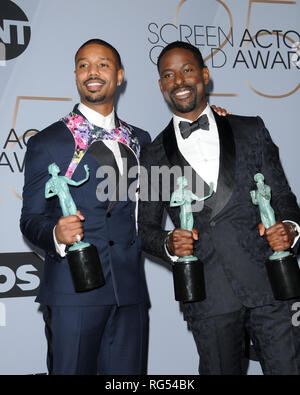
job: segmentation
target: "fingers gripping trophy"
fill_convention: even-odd
[[[71,273],[74,286],[76,292],[82,292],[97,288],[105,284],[105,282],[99,257],[96,247],[86,242],[81,242],[80,235],[76,235],[77,240],[69,249],[67,253],[67,257]],[[86,173],[86,177],[79,181],[75,181],[65,176],[59,176],[60,170],[56,163],[53,163],[48,166],[48,170],[51,177],[45,186],[45,197],[50,198],[54,196],[58,196],[63,215],[65,217],[71,215],[77,215],[77,208],[69,190],[69,185],[74,186],[80,186],[88,180],[89,176],[89,169],[87,165],[84,166]]]
[[[192,255],[190,255],[178,259],[173,266],[173,274],[175,297],[177,301],[187,302],[204,300],[206,296],[205,292],[205,288],[203,264],[198,258]],[[200,202],[205,200],[212,196],[213,192],[213,183],[210,183],[209,195],[200,198],[191,191],[185,188],[188,183],[186,178],[184,176],[177,178],[178,189],[173,192],[171,197],[170,206],[173,207],[180,206],[180,225],[182,229],[192,231],[194,222],[192,210],[192,202],[196,200]]]
[[[271,285],[275,299],[283,300],[291,299],[300,295],[300,271],[296,257],[288,251],[275,251],[265,262],[266,267]],[[258,189],[250,191],[251,198],[254,205],[258,205],[260,213],[261,221],[266,229],[276,224],[275,213],[270,203],[271,199],[271,188],[264,183],[264,177],[262,173],[258,173],[254,176],[254,180]]]

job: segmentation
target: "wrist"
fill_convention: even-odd
[[[294,240],[299,234],[297,228],[297,227],[294,223],[287,221],[285,223],[284,221],[284,226],[290,238],[292,238]]]
[[[170,232],[165,239],[164,243],[165,245],[165,247],[167,251],[170,255],[175,256],[171,243],[171,241],[170,237],[172,234],[172,232]]]

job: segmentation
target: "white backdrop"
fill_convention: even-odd
[[[155,60],[162,47],[174,40],[188,41],[200,48],[211,71],[210,103],[222,106],[231,112],[244,115],[261,115],[280,150],[283,164],[291,185],[299,199],[300,193],[300,180],[298,176],[299,122],[299,62],[294,44],[300,41],[300,1],[240,0],[63,0],[0,0],[0,178],[1,182],[0,205],[1,222],[0,245],[0,374],[34,374],[46,372],[46,346],[41,313],[34,299],[39,282],[41,263],[32,259],[30,246],[24,241],[19,229],[19,222],[23,181],[23,164],[26,142],[31,134],[42,129],[69,112],[78,100],[74,79],[74,55],[79,46],[88,39],[98,37],[110,42],[120,51],[125,69],[125,79],[116,107],[121,118],[146,130],[154,137],[165,127],[171,116],[158,88]],[[175,301],[171,273],[163,266],[147,259],[145,263],[147,280],[152,304],[150,317],[149,374],[197,374],[198,359],[192,336],[187,329],[178,305]],[[259,363],[251,361],[247,374],[261,374]]]

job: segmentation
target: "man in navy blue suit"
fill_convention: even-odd
[[[48,363],[49,374],[116,374],[125,375],[146,373],[148,335],[148,314],[149,302],[141,256],[141,244],[137,234],[136,220],[137,208],[137,194],[129,194],[129,186],[135,184],[138,191],[138,170],[128,178],[129,169],[138,168],[140,149],[151,141],[148,133],[119,119],[114,111],[114,98],[117,87],[122,83],[124,72],[119,54],[115,48],[105,41],[94,39],[83,44],[75,55],[75,76],[81,104],[75,106],[72,112],[48,127],[29,140],[25,164],[25,179],[21,220],[21,232],[32,243],[45,251],[45,266],[37,302],[42,303],[48,344]],[[97,247],[105,278],[105,285],[87,292],[75,292],[66,257],[69,246],[82,238]],[[89,167],[90,175],[88,181],[78,187],[70,187],[70,192],[78,209],[77,214],[63,217],[57,197],[45,200],[45,185],[49,179],[48,165],[55,162],[62,174],[76,181],[85,178],[85,166]],[[107,195],[101,190],[108,187],[104,166],[115,174],[115,182],[110,182]]]
[[[203,262],[205,279],[206,299],[199,302],[184,303],[182,307],[184,316],[193,334],[200,358],[199,373],[204,374],[243,374],[244,330],[248,331],[265,374],[300,374],[300,329],[292,325],[291,301],[278,301],[274,299],[264,263],[273,250],[278,251],[293,248],[297,253],[300,212],[296,199],[289,186],[280,162],[278,151],[260,117],[247,117],[232,115],[220,118],[211,108],[206,101],[205,86],[209,81],[209,72],[197,47],[184,42],[174,42],[165,47],[158,58],[159,84],[162,93],[174,116],[168,125],[142,153],[142,164],[147,168],[149,175],[149,197],[156,184],[158,200],[143,201],[140,207],[139,226],[143,247],[148,253],[161,257],[170,262],[184,256],[195,255]],[[203,210],[194,212],[194,228],[191,232],[180,228],[180,208],[170,206],[170,199],[164,198],[166,179],[161,179],[156,183],[152,176],[151,168],[158,166],[165,169],[192,169],[190,189],[195,193],[195,185],[204,185],[202,197],[208,194],[210,182],[214,184],[214,195],[204,202]],[[252,204],[250,193],[255,187],[253,176],[257,173],[263,173],[267,184],[272,187],[272,202],[278,222],[266,230],[260,221],[259,210]],[[175,228],[170,233],[161,227],[164,210],[168,211]],[[170,197],[177,183],[171,181]]]

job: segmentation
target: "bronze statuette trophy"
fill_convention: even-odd
[[[300,271],[296,257],[288,251],[281,251],[279,252],[275,252],[267,259],[265,263],[274,296],[276,300],[286,300],[300,296]],[[264,184],[264,177],[261,173],[257,173],[254,177],[257,187],[257,189],[250,192],[253,204],[258,205],[260,213],[261,221],[266,229],[276,224],[274,211],[270,204],[271,196],[271,190],[270,186]]]
[[[86,242],[81,242],[79,234],[76,241],[69,249],[67,253],[67,257],[75,290],[77,292],[84,292],[103,286],[105,282],[100,261],[96,247]],[[82,180],[77,182],[65,176],[58,176],[60,169],[54,162],[47,167],[50,175],[52,176],[45,186],[45,197],[49,198],[57,195],[63,212],[63,216],[77,215],[77,209],[69,190],[68,185],[79,186],[88,180],[89,176],[89,170],[87,165],[84,166],[86,173],[86,177]]]
[[[205,287],[203,264],[197,257],[190,255],[178,259],[173,265],[173,276],[175,296],[175,300],[183,302],[191,302],[204,300],[206,298]],[[194,222],[193,217],[191,204],[193,200],[202,201],[210,197],[213,193],[213,183],[210,184],[210,194],[200,199],[189,190],[185,189],[187,185],[187,181],[185,177],[178,177],[177,180],[178,188],[172,193],[171,197],[170,206],[173,207],[180,206],[180,225],[182,229],[192,231]]]

